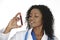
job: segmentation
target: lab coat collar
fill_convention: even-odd
[[[31,38],[32,37],[31,33],[33,28],[32,28],[28,30],[28,35],[30,35],[28,38],[30,37],[30,39],[33,40],[33,38]],[[47,40],[48,36],[45,34],[45,30],[44,33],[44,34],[41,40]]]

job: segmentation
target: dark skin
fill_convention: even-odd
[[[12,29],[17,28],[23,27],[22,26],[24,24],[19,25],[21,26],[18,25],[17,24],[18,21],[21,20],[21,13],[17,13],[15,16],[15,17],[12,18],[6,28],[4,32],[3,31],[4,34],[9,33]],[[16,17],[19,15],[20,17]]]
[[[43,27],[42,20],[42,16],[41,12],[37,9],[32,9],[30,13],[29,22],[31,29],[32,27],[34,32],[36,36],[36,38],[37,40],[41,40],[43,35]],[[19,27],[17,24],[18,21],[22,19],[17,17],[19,15],[21,18],[21,13],[17,13],[15,17],[12,18],[8,25],[3,33],[5,34],[10,32],[11,30],[12,29],[22,27],[23,24],[22,23]]]
[[[32,9],[30,13],[29,22],[30,26],[33,27],[33,30],[36,36],[37,40],[41,40],[43,35],[43,27],[42,20],[42,16],[41,12],[37,9]]]
[[[41,40],[43,36],[43,30],[42,30],[40,26],[40,28],[38,27],[39,28],[34,28],[33,30],[35,34],[37,40]],[[40,31],[39,32],[39,30],[40,30]]]

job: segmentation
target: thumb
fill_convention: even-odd
[[[19,28],[23,26],[24,25],[21,25],[17,27],[19,27]]]

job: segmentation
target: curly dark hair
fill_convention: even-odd
[[[29,20],[29,15],[32,9],[38,9],[40,12],[41,10],[41,12],[43,16],[43,28],[45,32],[48,37],[53,38],[54,34],[53,36],[54,32],[53,27],[54,19],[52,14],[50,10],[47,6],[43,5],[35,5],[31,6],[31,7],[27,12],[26,18],[27,24],[28,29],[30,29],[30,26],[28,20],[29,22],[28,18]]]

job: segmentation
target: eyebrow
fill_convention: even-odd
[[[28,14],[31,15],[32,15],[32,13]],[[37,15],[37,13],[34,14]]]

